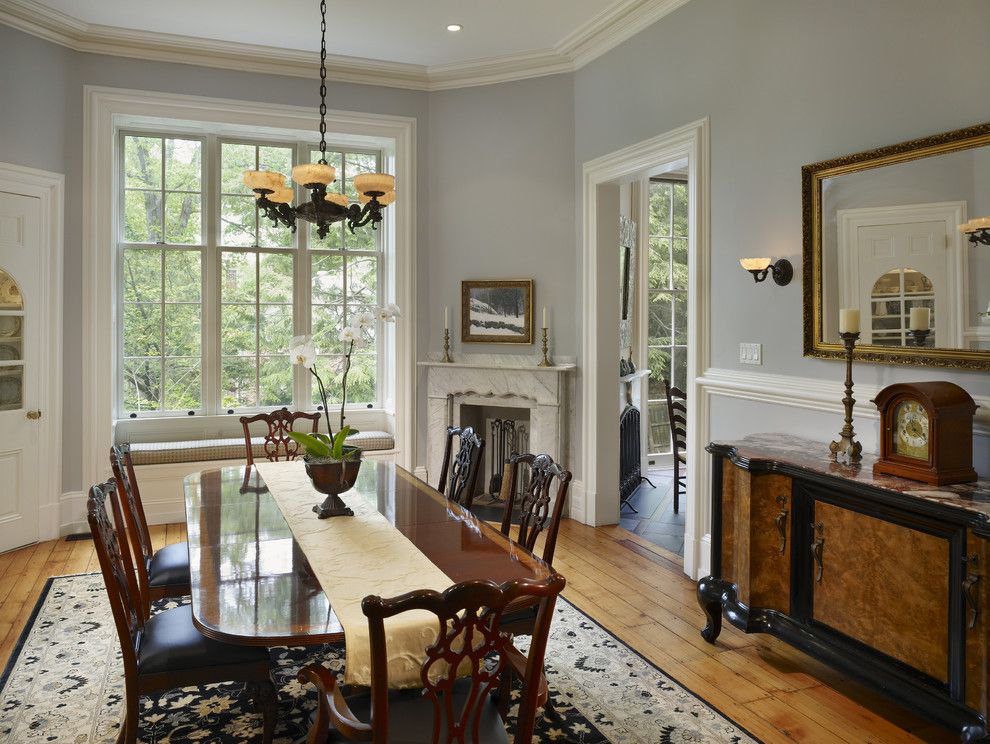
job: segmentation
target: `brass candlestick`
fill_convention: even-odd
[[[544,367],[551,367],[553,364],[548,355],[548,327],[542,327],[542,359],[537,366]]]
[[[444,363],[451,363],[454,361],[450,354],[450,340],[449,329],[445,327],[444,336],[444,356],[441,361]]]
[[[861,334],[857,333],[840,333],[845,348],[846,370],[844,406],[845,412],[844,424],[840,433],[840,440],[831,442],[829,447],[832,460],[839,461],[840,457],[850,464],[858,463],[862,458],[862,445],[854,439],[853,416],[853,409],[855,402],[853,396],[852,361],[855,344]]]
[[[913,334],[915,342],[918,347],[924,347],[930,334],[930,329],[911,329],[911,333]]]

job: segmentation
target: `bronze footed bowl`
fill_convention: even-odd
[[[313,506],[313,511],[322,519],[337,516],[353,516],[353,512],[339,496],[353,487],[357,479],[362,461],[357,459],[340,462],[316,463],[305,461],[305,469],[312,482],[315,490],[328,496],[320,505]]]

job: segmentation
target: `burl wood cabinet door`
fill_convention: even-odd
[[[949,586],[950,544],[947,539],[817,500],[813,506],[811,575],[814,619],[881,652],[912,666],[942,682],[948,682],[949,638]]]

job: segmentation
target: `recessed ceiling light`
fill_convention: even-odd
[[[457,32],[462,30],[463,26],[460,24],[453,23],[455,24],[450,24],[445,27],[450,32]]]

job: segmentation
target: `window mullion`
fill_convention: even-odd
[[[293,335],[307,335],[312,333],[312,255],[310,251],[310,232],[308,223],[302,222],[295,233],[293,312]],[[293,365],[293,401],[296,410],[308,410],[313,407],[312,400],[312,377],[302,365]],[[294,150],[294,165],[307,162],[309,158],[309,148],[307,144],[299,143]],[[299,187],[293,184],[298,198]]]
[[[204,182],[201,188],[203,192],[204,245],[201,261],[202,272],[201,301],[201,360],[202,402],[204,411],[207,415],[222,414],[220,388],[220,296],[219,277],[220,273],[219,234],[219,206],[220,178],[218,137],[210,135],[205,140],[203,162],[205,170]]]

